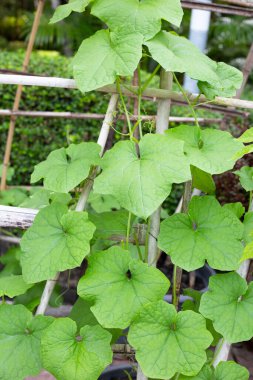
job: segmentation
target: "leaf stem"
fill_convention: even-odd
[[[251,211],[252,207],[253,192],[251,190],[249,193],[249,204],[248,211]]]
[[[141,72],[140,65],[138,65],[138,81],[139,85],[138,94],[138,125],[139,129],[140,139],[143,137],[142,128],[141,110],[142,93],[141,82]]]
[[[180,84],[175,74],[176,73],[173,73],[173,77],[177,85],[182,93],[188,104],[191,110],[193,116],[195,120],[196,126],[200,128],[198,121],[198,119],[195,111],[194,108],[189,99],[186,92]]]
[[[141,89],[141,93],[143,93],[148,86],[149,84],[157,73],[161,67],[162,66],[158,65],[156,67],[149,77],[145,82]]]
[[[132,215],[130,211],[128,217],[127,231],[126,240],[126,249],[130,248],[129,247],[129,239],[130,235],[131,223],[131,219]]]
[[[120,79],[118,76],[116,82],[118,92],[120,97],[121,102],[123,107],[126,118],[129,131],[130,139],[131,140],[133,139],[133,135],[131,122],[130,120],[129,113],[127,109],[126,105],[121,89],[120,83]]]

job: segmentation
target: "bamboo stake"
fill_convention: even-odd
[[[104,150],[110,129],[110,126],[114,118],[114,114],[116,110],[118,99],[118,95],[112,95],[110,100],[105,118],[101,128],[100,134],[97,142],[101,147],[101,155],[103,155]],[[59,276],[59,272],[54,279],[47,281],[45,288],[42,295],[40,304],[35,315],[44,314],[49,302],[52,293],[56,282]],[[86,205],[87,200],[93,184],[93,180],[89,179],[84,187],[76,207],[76,211],[83,211]],[[96,170],[92,170],[92,175],[95,176]]]
[[[33,76],[0,74],[0,84],[7,84],[29,86],[49,87],[56,88],[61,88],[78,89],[74,80],[54,77],[43,77]],[[169,99],[177,101],[185,101],[184,96],[180,93],[169,90],[150,88],[146,88],[143,93],[143,97],[154,100],[155,101],[161,99]],[[253,109],[253,101],[243,100],[232,98],[216,97],[212,102],[212,104],[245,109]],[[138,92],[138,87],[129,85],[127,88],[123,86],[121,88],[122,94],[131,97],[137,97],[136,93]],[[190,101],[198,100],[199,103],[204,103],[210,101],[205,96],[197,94],[187,94]],[[118,93],[116,85],[108,85],[98,89],[97,91],[114,94]]]
[[[253,68],[253,42],[248,53],[243,69],[243,82],[240,89],[238,90],[236,94],[236,98],[241,98],[241,96],[244,90],[248,80],[250,74]],[[253,2],[252,5],[253,7]]]
[[[36,36],[40,21],[44,6],[45,0],[39,0],[33,24],[32,29],[27,48],[22,68],[23,72],[27,72],[28,67],[30,60],[31,55],[34,45]],[[0,189],[3,190],[5,189],[6,185],[7,172],[10,160],[11,152],[12,145],[15,127],[16,117],[11,117],[6,145],[3,165],[2,172]],[[23,87],[22,89],[22,85],[19,85],[16,93],[13,107],[13,111],[17,111],[19,108]]]
[[[161,207],[159,207],[152,215],[150,218],[150,229],[148,241],[148,265],[156,267],[157,259],[159,254],[157,244],[157,238],[159,233],[160,227],[160,221]],[[156,129],[156,133],[162,134],[169,128],[171,100],[167,99],[168,100],[161,100],[158,102],[157,117]],[[160,84],[160,88],[168,90],[172,88],[173,77],[170,73],[163,70],[161,72]],[[143,373],[140,366],[138,364],[137,375],[137,380],[148,380],[146,376]]]

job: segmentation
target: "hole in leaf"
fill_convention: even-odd
[[[131,271],[129,269],[126,273],[126,277],[129,279],[133,278],[132,277]]]

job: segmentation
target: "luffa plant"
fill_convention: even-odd
[[[0,308],[0,379],[22,380],[29,375],[36,375],[43,367],[60,380],[96,380],[104,369],[112,362],[112,345],[124,328],[128,330],[128,341],[134,350],[139,367],[146,377],[158,379],[247,380],[249,375],[246,369],[233,362],[221,362],[216,368],[212,366],[214,359],[207,348],[217,343],[217,337],[222,336],[231,343],[252,339],[253,335],[253,284],[249,284],[236,273],[241,261],[252,257],[253,225],[253,212],[246,213],[242,222],[243,208],[237,204],[221,206],[213,195],[214,187],[212,176],[232,169],[238,157],[248,152],[252,147],[243,144],[253,142],[253,133],[249,131],[237,140],[227,132],[207,128],[201,129],[197,121],[195,126],[182,125],[159,135],[143,132],[140,105],[143,92],[160,68],[173,73],[185,73],[197,81],[201,93],[211,100],[218,96],[232,97],[241,84],[242,74],[236,69],[223,63],[217,63],[200,52],[191,42],[175,33],[162,30],[163,21],[178,27],[184,14],[178,0],[70,0],[68,4],[58,6],[51,22],[61,21],[73,12],[84,12],[89,5],[93,16],[98,18],[107,26],[83,42],[73,60],[73,75],[80,90],[84,92],[98,89],[116,82],[117,88],[129,128],[128,139],[118,142],[101,158],[99,145],[92,142],[71,145],[52,152],[46,160],[36,166],[32,175],[32,183],[43,180],[45,195],[54,193],[67,194],[80,185],[88,186],[94,179],[94,192],[91,199],[92,211],[73,211],[74,199],[68,208],[69,197],[61,196],[48,200],[49,205],[40,210],[33,224],[24,235],[21,242],[21,257],[22,275],[10,275],[0,282],[0,295],[13,298],[29,290],[39,282],[54,279],[57,273],[78,267],[87,257],[88,267],[77,288],[79,298],[69,317],[57,319],[40,315],[35,317],[25,306],[2,304]],[[162,222],[157,246],[169,255],[176,268],[192,271],[202,267],[206,262],[215,269],[226,273],[212,276],[207,294],[196,293],[193,301],[185,304],[182,311],[177,310],[177,269],[174,273],[173,290],[173,306],[163,300],[171,285],[163,273],[147,263],[148,239],[140,243],[133,227],[137,220],[147,226],[146,235],[150,234],[150,217],[169,196],[174,183],[189,183],[189,180],[207,195],[193,198],[183,212],[167,218]],[[125,87],[138,99],[138,120],[133,126],[122,92]],[[151,55],[158,65],[144,84],[141,78],[140,62],[143,55]],[[253,189],[252,171],[246,168],[239,173],[242,182],[251,193]],[[137,68],[139,76],[139,87],[132,91],[123,77],[131,77]],[[111,237],[117,233],[125,236],[119,245]],[[139,128],[139,138],[133,133]],[[130,244],[130,237],[134,238],[135,244]],[[190,104],[194,116],[194,106]]]

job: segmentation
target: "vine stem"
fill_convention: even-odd
[[[101,146],[101,156],[103,155],[106,143],[109,133],[110,129],[110,125],[112,124],[114,118],[114,114],[116,110],[119,97],[119,94],[113,94],[110,99],[105,117],[100,132],[97,143]],[[56,283],[59,277],[59,272],[52,280],[47,281],[42,295],[41,300],[36,312],[36,315],[44,314],[49,303],[49,301]],[[84,210],[91,190],[93,185],[93,180],[96,176],[98,168],[92,168],[89,178],[86,182],[83,189],[79,199],[76,207],[76,211],[82,211]]]
[[[173,298],[172,296],[173,304],[177,310],[178,308],[181,286],[182,274],[182,269],[174,265],[173,274]],[[182,205],[180,210],[177,211],[186,213],[188,210],[188,206],[192,196],[192,183],[193,182],[189,181],[185,183],[184,189],[184,193],[182,201]]]
[[[151,266],[156,266],[158,255],[157,238],[159,233],[160,227],[160,219],[161,207],[159,207],[152,215],[150,218],[150,230],[148,240],[148,264]],[[156,129],[156,133],[162,134],[168,129],[169,125],[169,121],[171,101],[169,100],[160,100],[158,103],[157,116]],[[171,73],[162,70],[160,80],[160,88],[171,90],[173,78]],[[138,364],[137,380],[147,380],[147,377],[143,373],[139,365]]]
[[[133,139],[133,135],[132,126],[128,110],[127,109],[126,105],[122,92],[120,83],[120,79],[121,78],[117,77],[116,84],[118,93],[119,93],[120,98],[124,111],[126,118],[129,131],[130,139],[131,140]]]
[[[231,347],[231,344],[228,342],[223,338],[222,338],[216,348],[213,360],[212,361],[213,366],[215,367],[222,361],[227,361]],[[237,272],[242,278],[246,279],[247,277],[250,265],[250,260],[245,260],[241,265]],[[249,207],[248,211],[253,211],[252,191],[251,193],[250,191],[250,200]]]
[[[130,248],[129,247],[129,239],[130,235],[131,223],[131,219],[132,215],[130,211],[129,213],[127,227],[126,243],[126,249]]]

